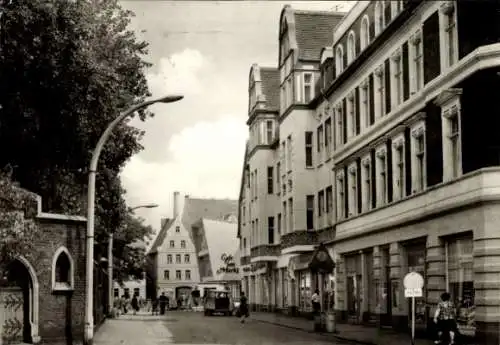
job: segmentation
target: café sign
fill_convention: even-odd
[[[239,273],[239,269],[235,264],[233,255],[223,253],[221,256],[222,265],[219,268],[216,273],[218,274],[222,274],[227,273],[237,274]]]

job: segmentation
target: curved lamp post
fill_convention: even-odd
[[[101,152],[113,129],[126,118],[130,116],[138,110],[143,109],[155,103],[171,103],[181,100],[184,96],[166,96],[161,98],[150,100],[134,106],[123,112],[114,120],[110,123],[101,136],[93,152],[89,168],[87,199],[87,221],[86,244],[86,292],[85,315],[85,334],[84,336],[85,344],[92,345],[94,329],[93,306],[93,273],[94,251],[95,193],[95,182],[98,160]]]
[[[114,307],[114,288],[113,265],[113,236],[115,235],[111,231],[108,236],[109,236],[108,241],[108,314],[112,314],[112,311]],[[146,204],[137,206],[128,209],[130,213],[138,209],[145,208],[151,209],[152,208],[156,208],[160,205],[156,204]]]

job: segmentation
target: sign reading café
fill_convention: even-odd
[[[231,255],[226,254],[222,254],[221,256],[222,266],[217,270],[217,274],[230,273],[238,274],[239,270],[234,261],[234,257]]]

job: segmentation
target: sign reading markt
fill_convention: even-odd
[[[222,254],[220,258],[223,264],[217,271],[216,273],[219,274],[227,273],[232,274],[238,274],[239,270],[234,261],[234,257],[231,255],[226,254]]]

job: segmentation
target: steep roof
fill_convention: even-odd
[[[240,280],[239,274],[233,273],[223,273],[217,274],[217,270],[225,266],[224,262],[222,260],[222,255],[224,254],[233,256],[234,263],[237,264],[237,258],[239,246],[239,241],[236,235],[237,233],[237,225],[233,223],[203,219],[203,226],[213,275],[213,280],[221,280],[225,281],[230,280]]]
[[[155,254],[164,241],[167,234],[168,230],[172,225],[173,224],[175,219],[167,219],[161,224],[163,225],[157,235],[147,255],[151,254]]]
[[[270,110],[274,110],[278,111],[280,106],[280,76],[278,68],[270,67],[260,67],[260,74],[262,85],[262,92],[266,99],[266,108]]]
[[[238,202],[239,204],[242,200],[245,186],[245,170],[248,158],[248,150],[249,142],[247,139],[245,146],[245,151],[244,155],[241,179],[240,186],[240,190]],[[238,218],[238,228],[237,235],[239,238],[241,234],[240,223],[241,211],[238,206],[238,214],[237,212]]]
[[[191,232],[191,226],[201,218],[212,220],[221,220],[229,215],[233,215],[237,216],[238,206],[238,201],[229,199],[203,199],[186,197],[184,203],[182,214],[182,223],[187,230]]]
[[[306,60],[312,60],[316,61],[320,59],[320,53],[322,48],[333,44],[333,31],[347,13],[320,11],[313,11],[293,10],[295,21],[295,34],[299,52],[299,59]]]

